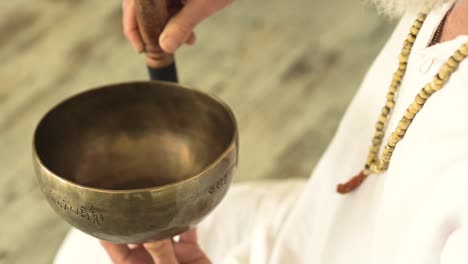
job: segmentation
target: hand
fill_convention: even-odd
[[[174,242],[170,239],[147,243],[142,245],[121,245],[103,241],[100,242],[115,264],[209,264],[211,263],[198,245],[196,231],[192,230],[180,235],[180,239],[178,242]]]
[[[187,0],[181,11],[171,18],[161,35],[159,41],[161,48],[168,53],[173,53],[184,43],[191,45],[195,43],[196,39],[193,31],[196,26],[205,19],[219,10],[230,4],[234,0]],[[123,0],[123,22],[125,35],[135,49],[139,52],[143,52],[144,47],[140,36],[136,20],[135,7],[135,0]]]

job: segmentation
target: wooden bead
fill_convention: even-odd
[[[451,66],[449,67],[456,68],[457,68],[459,64],[452,56],[448,59],[447,64]]]
[[[451,66],[447,63],[445,63],[442,67],[440,71],[442,72],[443,71],[448,73],[451,74],[455,71],[456,67],[453,67]]]
[[[432,81],[433,84],[442,85],[447,81],[443,79],[438,77],[439,76],[435,76]]]
[[[439,79],[447,79],[448,78],[448,74],[446,73],[439,72],[437,75]],[[433,89],[436,90],[438,89]]]
[[[416,103],[420,105],[424,105],[426,101],[426,99],[422,98],[419,93],[417,96],[416,94],[415,101]]]
[[[415,101],[413,101],[411,105],[415,108],[418,112],[422,109],[423,105],[419,104]]]
[[[381,111],[382,114],[387,115],[389,114],[390,110],[388,107],[384,106]],[[388,99],[388,94],[387,97]]]
[[[435,91],[440,91],[438,90],[442,89],[443,85],[433,84],[432,87],[434,90]]]
[[[404,117],[400,120],[399,124],[399,128],[400,127],[403,129],[407,129],[411,123],[412,120],[408,119],[405,117]]]
[[[395,132],[393,132],[391,136],[391,138],[393,138],[395,140],[399,141],[402,137]]]
[[[414,43],[416,38],[414,38],[416,37],[410,34],[408,34],[407,38],[408,42],[412,43],[413,44]]]
[[[438,74],[439,78],[443,80],[449,79],[447,78],[449,77],[451,73],[452,75],[453,69],[449,67],[451,66],[444,67],[447,65],[445,63],[440,70]]]
[[[377,167],[379,171],[379,173],[381,173],[386,170],[387,170],[389,165],[390,159],[390,157],[386,157],[388,158],[383,158],[381,162],[381,163],[378,164]]]
[[[435,91],[437,91],[441,89],[445,83],[446,79],[447,81],[448,76],[444,79],[440,78],[443,77],[438,74],[435,78],[434,77],[431,83],[431,88]]]
[[[424,99],[428,99],[430,97],[430,93],[429,95],[423,88],[418,95],[422,98]]]
[[[445,71],[441,70],[438,74],[439,79],[444,80],[448,78],[450,74],[450,72]],[[436,88],[435,90],[437,90]]]
[[[464,56],[468,56],[468,44],[466,43],[462,45],[459,50],[461,54],[462,53]]]
[[[383,115],[380,115],[379,118],[379,122],[384,123],[384,125],[387,121],[387,117]]]
[[[392,101],[387,101],[386,103],[386,107],[390,108],[388,109],[393,109],[395,105],[396,104]]]
[[[419,32],[420,28],[418,28],[414,26],[413,26],[410,31],[412,35],[417,36],[417,35]]]
[[[442,84],[434,83],[433,82],[432,87],[434,90],[435,91],[441,90],[440,89],[444,86]]]
[[[375,131],[374,137],[382,139],[384,136],[384,132],[382,131],[377,131],[376,133]]]
[[[380,163],[376,164],[374,168],[373,167],[373,172],[376,174],[378,174],[384,171],[384,165],[381,161]]]
[[[434,90],[431,83],[428,83],[423,89],[427,94],[431,94],[434,93]]]
[[[411,120],[414,118],[414,114],[408,111],[408,108],[405,112],[404,116],[408,119]]]
[[[369,169],[372,172],[370,173],[377,174],[378,174],[382,172],[382,171],[377,168],[380,161],[375,161],[377,162],[373,163]]]
[[[423,105],[420,105],[415,102],[413,102],[409,107],[410,112],[415,114],[419,112],[421,110],[422,106]]]
[[[379,131],[383,130],[385,125],[383,123],[379,122],[377,122],[375,128],[376,126],[377,131]]]
[[[382,141],[383,137],[383,136],[378,135],[380,136],[374,135],[375,136],[371,139],[378,139],[376,140]]]
[[[413,105],[414,104],[410,104],[409,108],[408,106],[408,111],[414,115],[416,115],[418,111]]]
[[[449,76],[455,71],[456,67],[452,67],[447,63],[445,63],[441,68],[438,74],[440,78],[440,79],[444,80],[448,79]]]
[[[392,84],[389,89],[389,92],[396,93],[399,87],[397,84],[392,83]]]
[[[372,143],[375,147],[376,146],[380,145],[381,141],[381,139],[375,138],[372,139]]]
[[[370,170],[367,168],[363,170],[363,173],[366,175],[370,175],[371,171],[370,173]]]
[[[389,144],[388,143],[386,147],[382,152],[382,157],[380,161],[381,165],[383,165],[383,166],[379,168],[384,169],[385,169],[385,165],[386,167],[390,161],[391,157],[393,153],[393,151],[396,146],[392,146]]]
[[[394,75],[393,73],[393,80],[398,81],[400,82],[401,80],[402,75],[399,75],[397,71]]]
[[[427,15],[426,14],[421,12],[422,13],[418,13],[417,18],[417,19],[414,24],[414,26],[419,27],[417,28],[421,28],[422,24],[426,18]]]
[[[371,165],[369,169],[371,172],[371,173],[376,174],[380,173],[381,172],[377,169],[378,163],[375,163],[371,164]]]
[[[457,62],[461,62],[464,58],[465,57],[461,52],[457,50],[452,56]]]
[[[382,133],[378,133],[378,136],[377,133],[378,132],[374,133],[374,137],[372,138],[377,138],[381,140],[383,139],[384,135],[385,135],[383,131],[379,131]]]
[[[387,156],[382,157],[381,163],[379,164],[379,168],[382,172],[383,171],[387,170],[391,159],[391,157],[393,153],[390,153],[386,155]]]
[[[384,148],[384,153],[387,153],[391,155],[393,152],[395,148],[390,146],[387,144]]]
[[[399,65],[398,69],[404,71],[405,71],[407,67],[407,63],[403,62],[400,62]]]
[[[402,54],[400,54],[399,59],[400,62],[407,62],[408,61],[408,57]]]
[[[400,136],[401,137],[405,135],[406,131],[406,130],[400,127],[397,127],[396,131],[395,129],[396,134]]]
[[[408,57],[411,51],[411,49],[409,48],[405,48],[407,47],[403,48],[400,54],[404,55],[404,56]]]
[[[418,111],[416,111],[418,110],[414,108],[412,104],[410,104],[410,105],[407,109],[408,111],[414,115],[416,115]]]
[[[387,100],[394,101],[395,97],[395,93],[391,92],[387,93],[387,97],[386,95]]]
[[[377,153],[379,149],[379,147],[377,146],[372,146],[369,148],[369,152],[373,153]]]
[[[404,73],[404,71],[398,70],[394,73],[394,76],[403,77]]]

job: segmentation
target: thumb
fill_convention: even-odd
[[[174,264],[178,263],[174,250],[172,242],[170,239],[165,239],[167,240],[163,240],[154,242],[146,243],[142,246],[146,249],[153,259],[154,263]]]
[[[187,41],[196,26],[209,16],[229,3],[232,0],[188,0],[184,7],[174,16],[170,19],[159,39],[161,48],[168,53],[174,53],[183,43]]]

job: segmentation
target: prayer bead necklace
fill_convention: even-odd
[[[343,194],[351,192],[361,185],[361,184],[371,173],[376,174],[382,173],[388,169],[392,155],[396,146],[404,136],[418,112],[420,111],[429,97],[444,86],[453,72],[457,69],[459,64],[468,56],[468,42],[463,44],[447,61],[433,78],[431,82],[427,83],[416,96],[415,99],[406,110],[404,115],[400,120],[395,131],[390,136],[383,150],[381,158],[377,156],[383,140],[385,131],[395,104],[395,98],[405,74],[409,57],[414,43],[427,15],[421,12],[417,16],[405,41],[399,56],[399,65],[394,75],[386,96],[387,100],[385,106],[382,108],[381,113],[375,126],[375,131],[364,168],[360,173],[352,178],[347,183],[337,185],[337,192]]]

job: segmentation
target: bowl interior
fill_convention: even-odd
[[[155,187],[186,179],[199,173],[215,161],[233,142],[235,135],[235,122],[232,115],[225,105],[209,96],[197,91],[180,87],[174,84],[155,82],[141,82],[115,85],[88,91],[71,98],[51,110],[40,122],[35,133],[34,144],[37,155],[45,167],[57,175],[73,182],[90,187],[115,190],[123,190]]]

